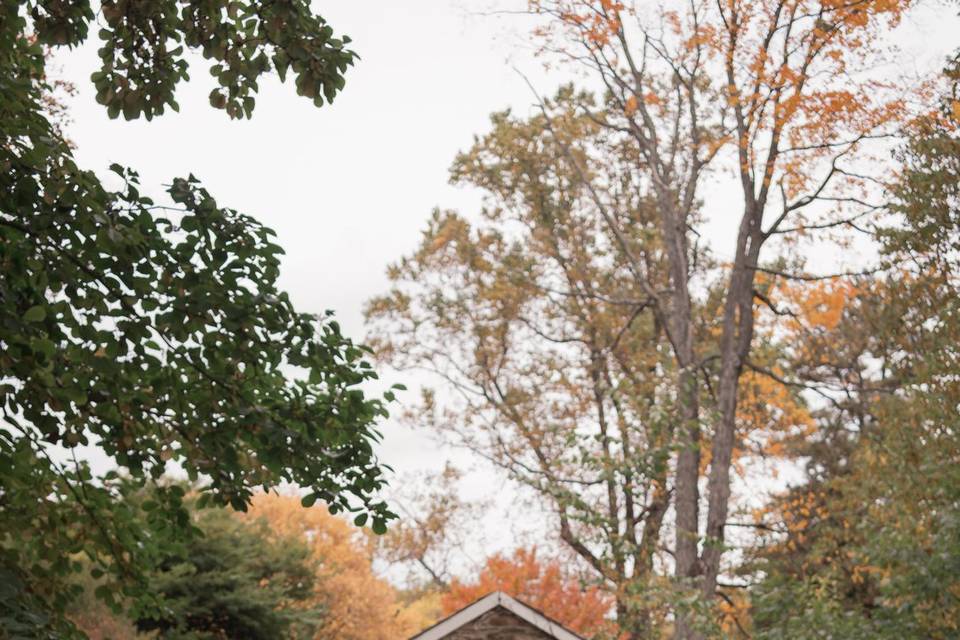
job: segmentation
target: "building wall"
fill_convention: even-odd
[[[552,640],[551,636],[532,626],[504,608],[498,606],[466,625],[446,636],[444,640]]]

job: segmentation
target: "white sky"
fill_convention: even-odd
[[[488,114],[509,106],[521,113],[532,112],[533,97],[513,65],[528,75],[541,94],[548,94],[567,77],[547,74],[524,43],[532,23],[526,17],[480,15],[494,0],[382,0],[362,3],[351,0],[328,0],[314,4],[339,34],[349,34],[362,60],[348,72],[346,88],[333,105],[318,109],[296,94],[291,82],[263,81],[253,120],[232,121],[206,103],[212,84],[205,61],[199,58],[191,65],[192,80],[179,88],[180,114],[170,113],[152,122],[111,120],[95,101],[89,77],[98,64],[96,36],[80,49],[57,56],[61,76],[76,83],[80,93],[68,102],[74,123],[68,128],[80,165],[102,172],[113,161],[139,169],[146,192],[156,192],[173,177],[193,172],[222,204],[253,215],[275,230],[286,252],[281,283],[302,311],[335,310],[347,336],[363,338],[362,306],[368,298],[386,291],[385,267],[414,248],[432,207],[476,210],[480,194],[447,185],[447,169],[455,154],[488,128]],[[943,52],[960,43],[958,23],[927,12],[908,21],[903,34],[901,61],[908,66],[939,66]],[[390,423],[380,455],[400,472],[439,467],[453,454],[425,435]],[[469,494],[499,495],[500,513],[514,497],[488,474],[473,474]],[[714,219],[707,237],[722,237],[731,225]],[[523,0],[499,3],[522,9]]]

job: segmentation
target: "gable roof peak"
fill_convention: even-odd
[[[472,622],[484,614],[498,607],[505,609],[533,627],[538,629],[556,640],[585,640],[583,637],[567,629],[538,610],[500,591],[488,594],[447,617],[425,630],[410,638],[410,640],[441,640],[460,628]]]

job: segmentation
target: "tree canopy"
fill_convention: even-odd
[[[464,581],[454,580],[442,597],[443,613],[450,615],[492,592],[501,591],[519,599],[576,632],[592,637],[617,632],[608,617],[612,601],[608,594],[594,586],[584,589],[578,577],[565,570],[560,558],[547,559],[537,553],[537,548],[525,549],[520,548],[509,555],[496,554],[486,559],[475,580]]]
[[[891,185],[891,210],[897,214],[895,223],[880,230],[885,260],[896,268],[883,275],[860,278],[833,298],[834,319],[817,327],[809,318],[798,324],[797,342],[806,345],[793,368],[798,378],[829,393],[832,400],[817,413],[819,437],[801,445],[796,453],[808,457],[808,479],[772,504],[762,520],[780,531],[761,537],[756,550],[756,566],[766,575],[753,592],[755,637],[815,637],[815,628],[830,628],[848,638],[951,637],[957,635],[960,541],[957,515],[960,448],[955,418],[960,399],[957,383],[957,267],[960,155],[956,94],[957,60],[946,71],[952,85],[944,94],[939,112],[912,123],[898,157],[904,169]]]
[[[150,590],[159,600],[159,606],[151,611],[142,611],[134,615],[137,628],[144,632],[157,631],[159,639],[248,638],[252,640],[278,640],[291,637],[309,637],[321,623],[326,612],[321,607],[305,605],[313,592],[315,576],[309,549],[301,538],[269,536],[266,521],[243,522],[225,510],[204,510],[195,519],[199,531],[175,551],[164,555],[149,576]]]
[[[174,89],[187,75],[186,51],[195,50],[214,62],[210,70],[220,84],[210,101],[233,118],[250,116],[261,75],[294,71],[298,92],[319,105],[334,99],[355,56],[306,2],[103,2],[95,14],[88,2],[4,1],[0,13],[0,200],[0,426],[0,572],[18,596],[0,604],[0,626],[16,637],[64,637],[69,628],[61,613],[73,590],[65,586],[66,575],[81,567],[76,554],[86,554],[108,578],[99,592],[106,600],[143,588],[144,572],[161,552],[162,530],[188,525],[179,487],[159,488],[156,498],[136,505],[117,499],[123,490],[152,484],[169,469],[178,468],[204,483],[200,501],[245,510],[256,487],[268,489],[284,482],[309,489],[303,504],[325,501],[332,511],[349,510],[381,532],[392,515],[376,495],[383,483],[382,469],[373,453],[377,420],[387,414],[382,400],[366,396],[361,386],[376,375],[364,358],[367,351],[343,335],[333,318],[298,312],[277,284],[281,252],[272,231],[249,216],[220,205],[192,175],[172,179],[161,202],[144,195],[135,170],[114,165],[109,180],[79,166],[49,115],[45,49],[73,47],[85,40],[91,27],[99,27],[101,69],[92,75],[98,98],[112,116],[151,118],[177,106]],[[115,467],[99,474],[85,461],[82,446],[100,450]]]

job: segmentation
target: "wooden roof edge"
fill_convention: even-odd
[[[486,595],[408,639],[411,640],[440,640],[459,628],[475,620],[484,614],[499,606],[505,609],[556,640],[586,640],[581,636],[574,633],[536,609],[502,592],[497,591]]]

